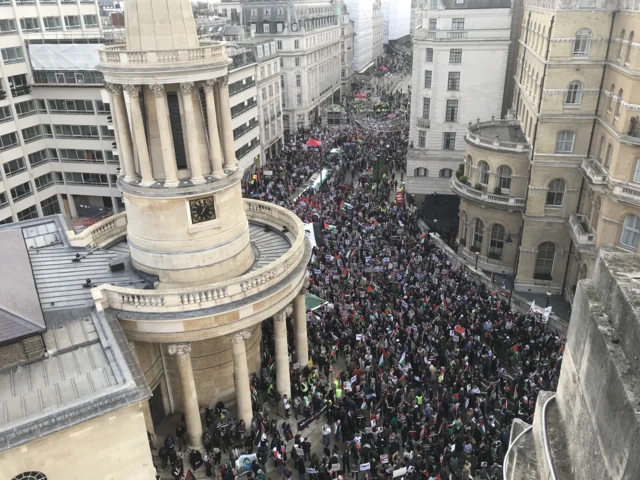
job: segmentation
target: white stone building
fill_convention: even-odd
[[[355,34],[354,23],[344,3],[335,1],[334,6],[341,29],[341,101],[351,93],[351,80],[353,73],[354,41]]]
[[[397,40],[410,34],[412,7],[412,0],[381,0],[381,10],[384,21],[384,44],[388,44],[390,40]]]
[[[373,33],[373,22],[374,0],[343,0],[346,6],[354,23],[355,34],[354,43],[354,72],[361,73],[373,65],[373,44],[374,40]]]
[[[339,101],[341,65],[340,58],[341,29],[333,6],[329,1],[309,2],[292,2],[277,0],[275,1],[223,1],[219,6],[220,12],[226,10],[237,23],[251,28],[257,39],[274,39],[280,56],[283,117],[283,130],[292,130],[321,120],[323,107]]]
[[[500,118],[508,55],[511,20],[511,4],[509,0],[496,0],[476,2],[453,0],[435,0],[426,7],[422,25],[414,34],[410,139],[411,143],[407,159],[407,188],[420,202],[425,195],[434,193],[450,195],[449,180],[463,160],[465,147],[464,137],[470,120]]]
[[[376,1],[374,4],[372,22],[372,35],[373,39],[372,50],[372,61],[375,63],[381,57],[384,52],[384,20],[381,8],[380,2]]]
[[[44,2],[5,1],[0,9],[0,33],[2,37],[0,74],[2,78],[0,97],[0,162],[3,166],[0,193],[0,224],[64,212],[72,216],[92,216],[111,209],[118,211],[121,205],[121,196],[115,184],[119,158],[112,152],[113,132],[108,123],[109,107],[101,100],[102,75],[94,69],[99,61],[97,51],[103,38],[97,2],[84,0],[73,4],[59,0]]]

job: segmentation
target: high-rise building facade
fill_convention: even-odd
[[[464,178],[452,180],[453,189],[461,195],[460,241],[479,253],[481,267],[494,271],[516,271],[516,290],[561,294],[572,301],[577,281],[593,274],[595,257],[599,246],[610,244],[623,251],[637,252],[640,239],[640,171],[637,160],[640,156],[638,121],[639,102],[635,97],[640,60],[634,36],[640,25],[637,15],[639,7],[635,2],[601,2],[597,0],[583,0],[571,5],[561,2],[528,2],[525,6],[515,77],[516,84],[511,115],[517,122],[509,121],[510,134],[494,138],[495,126],[488,123],[471,126],[468,135]]]
[[[341,28],[333,5],[327,1],[318,3],[278,1],[272,2],[247,0],[239,1],[222,1],[218,9],[228,11],[236,23],[251,28],[257,38],[275,39],[280,61],[280,66],[284,130],[292,130],[321,120],[323,107],[339,102],[341,83]]]
[[[356,73],[362,73],[373,65],[373,44],[374,40],[373,35],[374,0],[343,0],[346,6],[354,23],[355,34],[354,43],[354,64],[353,68]]]
[[[341,82],[341,101],[350,95],[351,91],[351,81],[353,74],[354,40],[355,34],[354,23],[351,19],[350,15],[343,2],[333,2],[341,29],[341,72],[340,76]]]
[[[508,55],[511,20],[511,1],[507,0],[484,3],[450,0],[435,0],[426,7],[421,27],[414,32],[410,137],[411,146],[407,158],[407,189],[420,202],[429,194],[451,194],[449,187],[450,178],[464,159],[464,138],[469,122],[479,118],[500,118]]]
[[[0,96],[2,185],[0,195],[0,223],[6,223],[64,212],[71,216],[93,216],[101,212],[121,209],[121,196],[115,184],[119,159],[113,148],[113,131],[109,124],[109,108],[101,96],[102,76],[96,69],[98,61],[97,49],[104,40],[97,1],[68,2],[59,0],[35,1],[4,1],[0,6],[0,33],[2,37],[2,62],[0,66],[2,89]]]
[[[384,24],[384,44],[388,44],[390,40],[392,41],[397,40],[403,37],[408,37],[410,33],[411,18],[412,12],[412,4],[411,0],[402,0],[398,1],[386,0],[381,0],[381,8]]]
[[[380,2],[379,0],[374,2],[372,24],[372,36],[373,40],[372,49],[372,60],[376,65],[378,60],[384,52],[384,34],[385,24]]]

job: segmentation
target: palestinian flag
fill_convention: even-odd
[[[343,201],[342,201],[340,209],[341,211],[345,212],[345,211],[353,209],[353,206],[350,204]]]
[[[403,367],[405,366],[406,360],[406,352],[403,352],[403,353],[399,361],[399,364]]]
[[[368,285],[367,288],[367,292],[369,293],[375,290],[374,289],[371,285]]]
[[[376,219],[373,224],[374,228],[377,228],[379,225],[379,223]]]
[[[337,228],[336,226],[332,225],[329,224],[325,222],[324,225],[324,229],[331,231],[336,230]]]
[[[513,357],[514,357],[516,361],[519,361],[519,349],[518,344],[515,344],[512,348],[513,353]]]
[[[516,400],[520,397],[519,396],[517,388],[517,385],[514,389],[514,395],[513,393],[514,400]]]
[[[381,368],[384,366],[384,353],[382,353],[379,360],[378,366]]]

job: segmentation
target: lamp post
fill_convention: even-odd
[[[478,251],[475,252],[476,257],[475,264],[475,268],[477,271],[478,267],[478,261],[480,254],[480,252]]]
[[[512,281],[509,292],[508,308],[510,312],[511,303],[515,281],[517,271],[517,267],[519,258],[519,249],[520,243],[519,245],[519,241],[516,247],[516,251],[513,268]],[[510,244],[514,242],[509,233],[505,239],[505,243]],[[519,228],[517,236],[520,240],[520,234],[523,228]]]
[[[546,294],[546,303],[545,307],[546,309],[549,305],[549,301],[552,294],[550,291],[547,291]]]
[[[437,234],[438,232],[437,228],[438,220],[436,217],[433,221],[434,223],[434,233]]]

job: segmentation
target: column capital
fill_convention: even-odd
[[[171,355],[178,355],[187,354],[191,352],[191,344],[171,344],[168,348],[168,353]]]
[[[229,335],[230,341],[235,344],[238,344],[243,342],[249,338],[250,338],[251,334],[251,332],[247,330],[242,330],[244,331],[233,332],[235,333]]]
[[[188,82],[184,83],[180,83],[180,89],[183,96],[187,96],[191,94],[194,88],[194,83],[192,82]]]
[[[216,80],[219,86],[224,87],[225,87],[228,85],[229,79],[228,75],[225,75],[225,76],[217,78],[217,80]]]
[[[212,93],[210,92],[214,92],[214,89],[216,86],[217,81],[215,79],[211,79],[204,82],[203,86],[205,90],[205,92]]]
[[[286,319],[287,314],[287,310],[286,308],[278,312],[273,316],[274,320],[275,321],[280,322],[284,322]]]
[[[153,93],[156,98],[160,98],[165,96],[165,90],[164,85],[158,84],[154,84],[149,86],[150,89]]]
[[[113,95],[119,96],[122,95],[123,89],[122,90],[122,85],[118,84],[110,83],[106,82],[105,85],[106,90]]]
[[[130,97],[135,98],[139,97],[141,91],[141,87],[138,85],[126,85],[122,88],[128,93]]]

